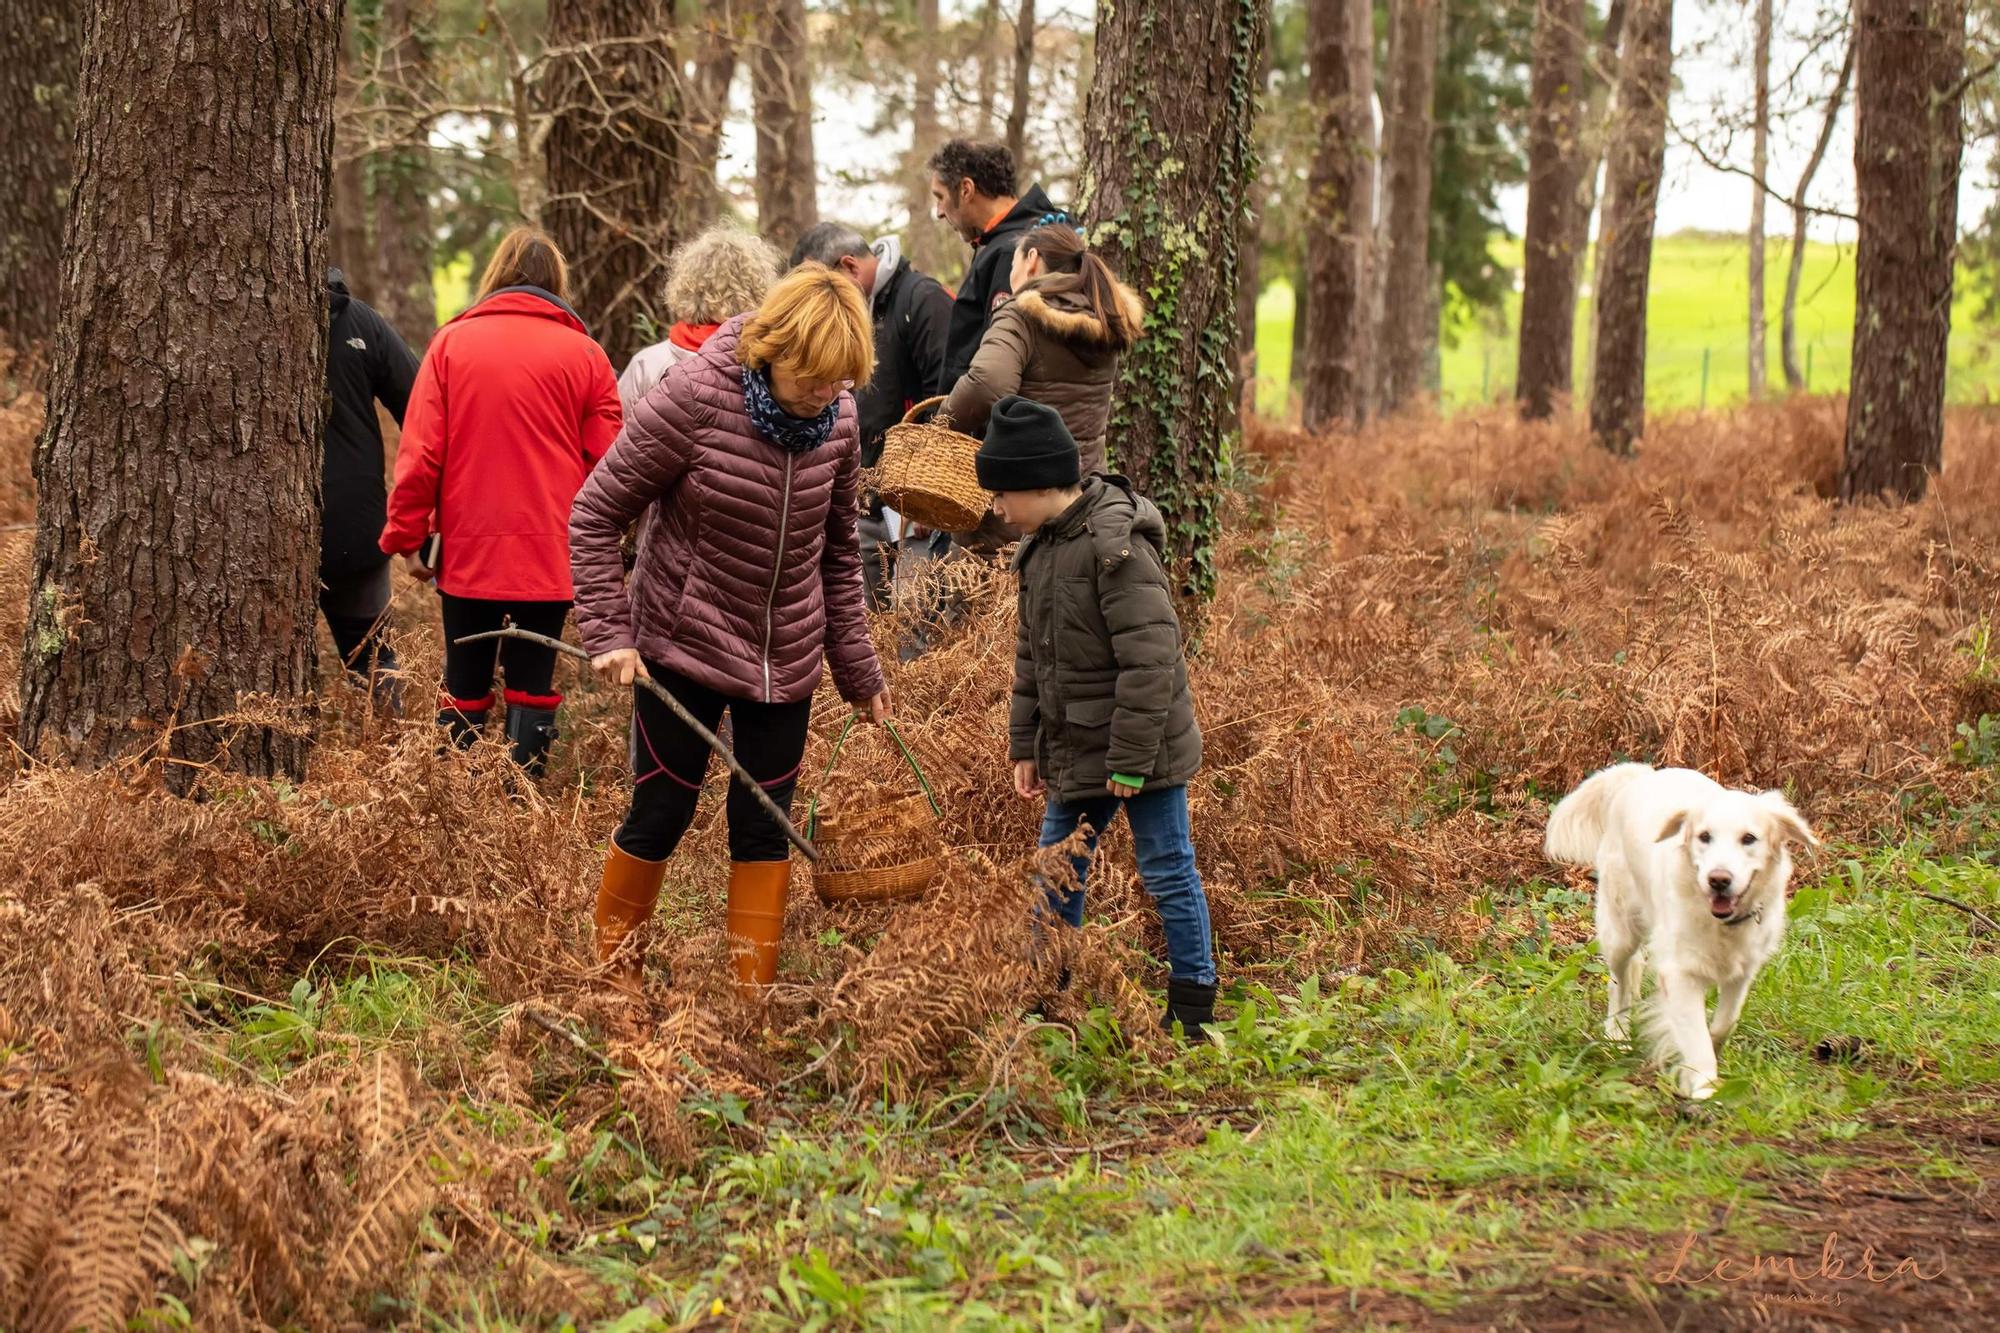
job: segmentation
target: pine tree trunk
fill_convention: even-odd
[[[367,184],[367,136],[361,104],[364,84],[372,82],[372,74],[361,57],[358,36],[359,21],[351,11],[343,25],[335,103],[335,146],[329,210],[329,264],[343,271],[350,293],[371,304],[379,297],[376,256],[371,236],[372,211]]]
[[[46,429],[35,458],[40,493],[30,614],[23,652],[21,742],[28,751],[96,766],[150,746],[176,790],[190,787],[195,766],[214,764],[258,775],[302,776],[311,732],[301,706],[314,684],[319,486],[327,324],[323,278],[340,0],[219,0],[193,7],[152,0],[99,0],[86,21],[77,113],[79,177],[66,220],[64,282]]]
[[[1646,325],[1651,254],[1658,193],[1663,168],[1672,49],[1672,0],[1633,0],[1628,16],[1618,92],[1618,112],[1609,146],[1605,209],[1600,231],[1600,286],[1595,295],[1596,353],[1590,414],[1593,436],[1616,453],[1629,453],[1645,429]]]
[[[572,302],[616,366],[622,366],[640,344],[642,315],[658,325],[667,322],[659,303],[667,258],[681,233],[683,112],[676,55],[671,44],[673,0],[550,0],[548,7],[548,70],[543,84],[549,118],[545,147],[548,193],[542,220],[570,262]]]
[[[1005,142],[1019,169],[1026,172],[1028,149],[1026,127],[1029,112],[1037,27],[1036,0],[1019,0],[1015,24],[1013,75],[1009,115],[1006,123]]]
[[[1257,309],[1263,285],[1261,254],[1265,181],[1261,171],[1253,171],[1238,237],[1238,252],[1236,394],[1240,410],[1246,417],[1254,413],[1257,364]],[[1272,63],[1271,42],[1263,44],[1258,73],[1258,88],[1268,88]],[[1264,0],[1264,24],[1267,35],[1272,23],[1272,0]]]
[[[1810,213],[1807,203],[1810,187],[1826,155],[1851,80],[1855,59],[1855,43],[1850,39],[1834,89],[1829,96],[1818,136],[1791,199],[1794,223],[1781,318],[1781,358],[1788,389],[1798,391],[1808,388],[1799,361],[1796,338],[1796,316]]]
[[[1596,361],[1596,323],[1594,312],[1600,281],[1601,247],[1592,249],[1591,237],[1600,202],[1600,183],[1608,141],[1612,128],[1612,105],[1617,79],[1627,0],[1610,0],[1586,73],[1587,96],[1582,129],[1583,155],[1576,211],[1571,220],[1579,237],[1576,258],[1579,280],[1587,262],[1592,267],[1589,290],[1593,314],[1585,323],[1585,363],[1571,378],[1592,377]]]
[[[1302,421],[1308,431],[1339,423],[1359,423],[1366,413],[1369,376],[1366,315],[1375,163],[1370,145],[1373,62],[1372,6],[1368,0],[1311,0],[1307,13],[1311,105],[1316,145],[1309,172],[1305,215],[1313,221],[1306,237],[1304,283],[1310,320],[1306,325],[1300,374]]]
[[[783,253],[788,253],[801,235],[818,221],[812,118],[812,98],[803,0],[762,0],[751,63],[757,157],[756,188],[759,232]]]
[[[1859,223],[1856,256],[1856,313],[1841,495],[1844,502],[1874,497],[1919,500],[1942,459],[1942,417],[1953,284],[1962,135],[1961,104],[1965,66],[1965,0],[1859,0],[1856,9],[1857,75],[1856,167]]]
[[[1772,0],[1757,0],[1753,63],[1755,88],[1753,102],[1752,198],[1749,237],[1748,397],[1755,402],[1765,395],[1767,329],[1765,304],[1766,210],[1770,120],[1769,99],[1770,57],[1772,34]]]
[[[933,220],[927,159],[942,141],[938,112],[940,19],[938,0],[919,0],[916,7],[917,35],[912,53],[914,94],[911,149],[904,168],[906,201],[909,223],[902,233],[906,256],[916,269],[934,276],[963,260],[964,244]]]
[[[417,0],[384,0],[381,15],[382,64],[380,97],[402,141],[375,160],[375,245],[382,276],[380,293],[368,300],[419,354],[435,328],[436,309],[433,282],[433,235],[429,194],[431,180],[430,121],[423,113],[430,66],[430,50],[420,30],[430,19],[429,4],[420,16]]]
[[[1099,0],[1094,77],[1085,114],[1086,173],[1095,188],[1087,210],[1093,246],[1125,281],[1150,298],[1147,334],[1125,358],[1108,433],[1117,463],[1166,513],[1171,563],[1185,593],[1206,597],[1214,588],[1212,548],[1238,422],[1233,383],[1240,220],[1256,155],[1254,130],[1264,11],[1262,0],[1217,0],[1209,4],[1138,5]]]
[[[1431,275],[1428,247],[1432,157],[1433,105],[1440,22],[1440,0],[1391,0],[1391,105],[1387,113],[1386,150],[1388,189],[1379,380],[1379,407],[1384,413],[1399,410],[1423,389],[1426,353],[1435,331],[1426,331],[1426,287]]]
[[[0,189],[0,331],[22,348],[45,345],[55,333],[61,279],[64,214],[71,185],[71,143],[81,24],[76,0],[0,0],[0,33],[6,37],[6,56],[0,60]]]
[[[683,212],[683,232],[689,235],[710,224],[721,211],[723,196],[718,174],[721,145],[743,37],[744,20],[737,0],[705,0],[701,7],[691,102],[684,139],[685,157],[681,172],[689,190]]]
[[[1578,218],[1583,156],[1580,125],[1583,93],[1583,0],[1539,0],[1533,44],[1527,212],[1516,393],[1524,419],[1545,419],[1553,414],[1557,400],[1572,393],[1579,250],[1586,240],[1587,217]]]

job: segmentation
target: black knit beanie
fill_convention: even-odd
[[[1080,453],[1076,443],[1056,409],[1016,394],[1002,398],[990,411],[984,442],[976,455],[977,482],[987,490],[1011,492],[1064,488],[1077,485],[1081,479]]]

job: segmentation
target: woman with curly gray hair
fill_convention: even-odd
[[[677,250],[670,260],[662,302],[673,321],[666,339],[636,353],[619,379],[619,393],[627,412],[655,386],[673,365],[695,354],[720,325],[735,316],[758,308],[781,271],[782,259],[776,250],[757,236],[730,224],[719,224],[704,231]]]

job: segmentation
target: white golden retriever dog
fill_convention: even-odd
[[[1788,844],[1819,845],[1815,835],[1783,793],[1728,790],[1699,772],[1630,763],[1610,767],[1588,778],[1550,812],[1544,848],[1553,861],[1596,866],[1598,886],[1595,917],[1599,947],[1610,973],[1607,1038],[1625,1040],[1641,989],[1643,948],[1659,978],[1656,1010],[1646,1025],[1654,1057],[1672,1063],[1681,1094],[1698,1099],[1714,1096],[1718,1072],[1716,1053],[1738,1021],[1751,983],[1783,942],[1790,863]],[[1704,1014],[1710,987],[1719,992],[1712,1020]]]

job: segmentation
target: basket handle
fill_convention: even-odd
[[[916,777],[934,817],[942,818],[942,814],[926,775],[912,752],[891,721],[885,719],[882,724]],[[838,762],[841,753],[859,717],[859,709],[851,712],[836,742],[820,783],[822,789]],[[817,788],[809,803],[806,836],[808,842],[812,839],[817,826],[817,808],[819,793]]]
[[[902,419],[902,424],[913,424],[919,415],[946,402],[949,396],[941,394],[915,403],[907,410]],[[948,426],[950,422],[950,414],[940,413],[933,419],[936,424]]]

